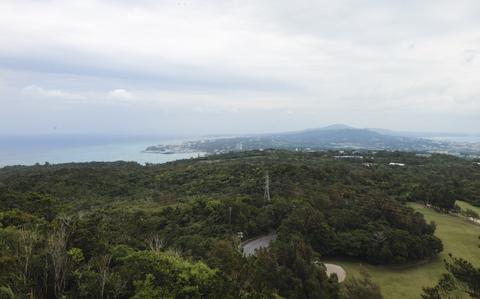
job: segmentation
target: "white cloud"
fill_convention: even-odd
[[[480,127],[480,102],[478,91],[480,84],[480,61],[477,56],[480,49],[480,3],[474,0],[404,1],[398,2],[345,0],[341,1],[238,0],[216,1],[104,1],[97,0],[69,1],[52,0],[45,1],[20,0],[16,1],[0,1],[0,72],[0,77],[12,91],[16,87],[23,97],[57,99],[56,105],[71,105],[72,101],[88,109],[96,105],[122,106],[195,111],[186,121],[192,121],[206,113],[231,113],[247,119],[253,110],[274,118],[268,111],[294,112],[296,118],[306,114],[317,115],[308,126],[317,127],[316,120],[337,118],[339,123],[347,114],[362,115],[362,126],[370,126],[369,122],[382,123],[385,127],[411,124],[403,120],[405,115],[420,113],[427,115],[425,126],[444,119],[447,127],[457,126],[458,131],[469,127]],[[455,120],[463,116],[472,117],[468,125],[458,124]],[[289,121],[304,125],[304,120],[296,120],[290,115]]]
[[[115,89],[110,91],[109,90],[108,94],[110,98],[124,100],[130,100],[134,98],[134,94],[124,89]]]
[[[29,85],[21,90],[21,94],[26,100],[31,99],[38,99],[36,98],[55,100],[59,104],[87,104],[92,106],[99,105],[111,105],[117,103],[125,103],[133,100],[137,97],[133,93],[123,89],[114,89],[107,92],[98,91],[94,92],[85,91],[81,92],[75,92],[58,89],[49,89],[36,85]],[[69,102],[65,102],[66,99]]]
[[[46,89],[35,85],[32,85],[25,87],[21,92],[22,95],[35,98],[37,97],[46,98],[71,99],[84,99],[84,97],[78,94],[76,94],[68,92],[58,89]]]

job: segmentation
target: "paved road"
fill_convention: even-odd
[[[276,239],[277,235],[274,233],[269,235],[261,236],[257,238],[245,241],[242,245],[244,255],[248,256],[255,255],[257,249],[260,248],[268,247],[271,241]],[[334,273],[336,273],[338,278],[338,282],[343,282],[346,277],[346,271],[341,266],[333,264],[325,263],[326,271],[327,275],[329,276]]]
[[[255,250],[259,248],[268,247],[271,241],[276,239],[277,235],[275,234],[271,234],[269,235],[263,236],[250,240],[247,241],[242,244],[243,251],[246,256],[250,256],[255,254]]]
[[[468,220],[478,224],[480,224],[480,219],[475,218],[471,217],[467,217]]]
[[[338,265],[325,263],[326,271],[327,275],[329,276],[334,273],[336,273],[338,278],[339,283],[340,282],[342,282],[345,280],[346,276],[346,272],[342,267]]]

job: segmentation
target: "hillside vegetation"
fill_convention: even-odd
[[[157,165],[142,165],[127,162],[48,165],[6,167],[0,170],[0,239],[2,243],[0,266],[0,292],[19,296],[87,298],[95,297],[130,298],[172,297],[255,298],[352,298],[361,284],[338,284],[335,278],[327,278],[323,268],[315,262],[327,258],[348,258],[374,265],[403,265],[434,258],[449,244],[431,220],[435,220],[404,204],[408,201],[427,201],[441,212],[452,208],[456,199],[463,199],[475,205],[480,203],[480,167],[470,161],[442,155],[419,157],[412,153],[384,152],[343,153],[333,152],[300,153],[287,151],[267,150],[235,153]],[[257,256],[245,257],[240,253],[238,233],[242,231],[244,239],[268,233],[275,230],[279,236],[269,250],[263,250]],[[271,201],[264,199],[265,174],[269,172]],[[389,166],[389,162],[404,163],[405,167]],[[374,286],[364,292],[376,293]]]

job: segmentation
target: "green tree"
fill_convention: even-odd
[[[342,298],[349,299],[367,298],[370,299],[382,299],[383,297],[381,294],[380,287],[371,280],[370,275],[366,271],[362,269],[361,274],[361,278],[354,277],[347,280],[344,284],[344,293]]]
[[[128,281],[132,283],[137,280],[136,287],[140,295],[149,292],[156,292],[160,289],[165,296],[184,298],[199,298],[219,296],[220,288],[219,278],[216,270],[210,268],[202,262],[190,262],[181,258],[162,252],[154,251],[134,251],[122,257],[117,257],[115,262],[119,265],[115,270],[122,276],[123,280]],[[132,296],[136,294],[131,293],[126,295]]]
[[[147,274],[143,281],[135,281],[133,282],[135,289],[135,295],[131,299],[148,299],[157,298],[161,299],[166,298],[175,298],[171,294],[167,294],[164,290],[154,285],[154,281],[155,277],[151,274]]]
[[[450,293],[454,291],[459,291],[467,294],[471,297],[476,299],[480,298],[480,268],[476,268],[469,262],[461,258],[457,258],[450,255],[450,261],[445,260],[445,266],[449,273],[444,274],[435,287],[423,288],[425,294],[422,294],[422,298],[427,299],[432,299],[447,298]]]

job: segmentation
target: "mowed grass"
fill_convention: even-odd
[[[480,207],[477,207],[470,204],[466,202],[462,201],[456,201],[456,204],[463,210],[465,210],[470,209],[476,211],[480,216]]]
[[[459,217],[439,213],[420,204],[414,203],[409,203],[408,205],[423,214],[428,222],[433,220],[437,224],[436,235],[442,240],[444,247],[444,251],[436,258],[413,265],[401,267],[381,266],[374,266],[356,261],[334,260],[328,260],[344,267],[347,273],[347,280],[354,275],[358,276],[362,268],[369,273],[371,277],[381,288],[384,298],[389,299],[394,299],[419,298],[422,291],[422,287],[435,285],[442,273],[446,272],[444,266],[443,259],[448,258],[448,253],[452,253],[455,256],[464,258],[470,261],[476,266],[480,267],[480,250],[479,245],[480,225],[474,224],[466,220]]]

